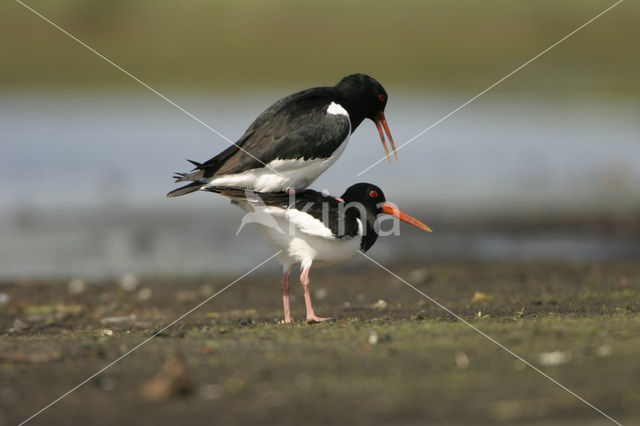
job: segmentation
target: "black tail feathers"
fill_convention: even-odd
[[[166,197],[175,197],[185,195],[197,191],[207,184],[197,181],[196,181],[174,190],[168,193]]]

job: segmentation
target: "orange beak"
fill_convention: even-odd
[[[385,131],[388,138],[394,155],[397,162],[398,158],[395,145],[385,118],[384,112],[380,111],[373,120],[378,130],[382,143],[385,153],[388,162],[390,162],[389,152],[388,151],[384,134],[382,128],[383,126]]]
[[[397,208],[387,202],[386,202],[381,205],[382,212],[388,214],[397,218],[404,222],[423,230],[427,232],[433,232],[429,227],[418,220],[402,212]]]

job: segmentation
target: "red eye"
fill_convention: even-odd
[[[380,94],[379,93],[378,98],[380,102],[384,102],[386,100],[386,96],[384,94]]]
[[[377,198],[378,196],[378,194],[376,190],[373,190],[369,192],[369,196],[372,198]]]

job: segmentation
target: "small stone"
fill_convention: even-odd
[[[138,287],[139,281],[137,277],[132,274],[128,273],[124,273],[120,278],[120,288],[125,291],[130,292],[134,291]]]
[[[152,290],[150,288],[146,287],[140,290],[136,295],[137,300],[143,302],[147,301],[151,298],[152,294]]]
[[[9,303],[10,299],[10,296],[6,293],[0,293],[0,305],[3,305]]]
[[[200,292],[202,297],[207,297],[212,295],[213,293],[214,295],[214,288],[211,286],[207,284],[200,286]]]
[[[194,290],[184,290],[180,291],[177,291],[174,295],[175,300],[178,302],[183,303],[194,302],[199,300],[200,298],[199,292],[198,292]]]
[[[104,336],[113,336],[114,333],[113,330],[109,329],[104,329],[101,331],[101,335]]]
[[[106,317],[101,319],[100,322],[103,324],[115,323],[119,323],[136,320],[137,316],[134,314],[130,314],[132,315],[124,316],[120,316]]]
[[[454,359],[456,364],[458,368],[462,369],[466,369],[469,365],[470,363],[468,358],[465,352],[461,351],[457,351],[454,355]]]
[[[74,278],[68,283],[67,290],[69,294],[74,295],[78,295],[83,293],[86,289],[86,282],[83,280],[78,278]]]
[[[430,278],[430,274],[428,270],[424,268],[419,268],[411,271],[409,273],[408,277],[410,282],[416,284],[421,284],[428,281]]]
[[[318,300],[325,300],[328,295],[328,294],[327,290],[323,288],[320,288],[314,291],[314,298]]]
[[[30,327],[29,325],[18,318],[16,318],[13,323],[12,327],[9,329],[9,333],[13,333],[22,331],[27,329]]]
[[[607,345],[601,345],[603,346],[599,346],[596,350],[596,355],[600,357],[606,357],[611,355],[613,351],[612,350],[611,346]]]
[[[102,390],[106,392],[110,392],[114,390],[115,388],[115,383],[111,378],[105,377],[101,377],[99,380],[99,385],[101,389]]]
[[[224,395],[224,391],[223,387],[217,384],[205,384],[200,386],[198,390],[198,394],[201,399],[208,400],[215,400],[219,399]]]
[[[425,314],[424,316],[423,312],[419,312],[414,314],[409,317],[413,320],[424,320],[425,318]]]
[[[191,378],[187,370],[186,364],[182,358],[172,358],[166,361],[160,372],[146,382],[141,389],[143,396],[147,399],[153,401],[163,401],[171,397],[176,395],[189,393],[192,389],[192,385]]]
[[[372,305],[372,308],[378,309],[382,310],[387,308],[389,306],[388,302],[385,301],[381,299],[380,299]]]
[[[487,302],[491,300],[492,296],[482,292],[476,291],[473,295],[471,299],[471,303],[476,303]]]
[[[368,343],[372,346],[377,344],[379,340],[379,336],[377,332],[374,330],[373,330],[369,332]]]
[[[567,363],[571,360],[571,355],[569,352],[559,351],[554,351],[550,352],[543,352],[538,355],[538,360],[542,365],[549,366],[555,366]]]

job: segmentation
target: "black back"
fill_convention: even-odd
[[[258,196],[265,205],[279,207],[284,209],[291,208],[303,211],[324,223],[336,238],[351,238],[358,235],[359,227],[357,219],[361,221],[365,227],[360,247],[363,252],[371,248],[378,237],[375,226],[375,222],[379,212],[379,205],[386,201],[381,189],[375,185],[367,183],[360,183],[350,186],[341,197],[344,202],[310,189],[295,191],[295,197],[284,192],[273,193],[249,192],[241,188],[207,188],[208,191],[215,192],[228,197],[234,200],[251,201],[250,197]]]
[[[387,93],[376,80],[363,74],[352,74],[342,79],[335,87],[318,87],[295,93],[279,100],[264,111],[249,127],[238,141],[213,158],[203,163],[192,162],[196,165],[195,172],[188,174],[179,174],[177,181],[197,180],[218,175],[238,173],[247,170],[261,167],[276,159],[293,159],[328,158],[341,144],[350,133],[354,131],[365,118],[373,119],[377,113],[384,110],[387,102]],[[326,110],[333,101],[343,106],[349,114],[349,121],[345,116],[327,114]]]

